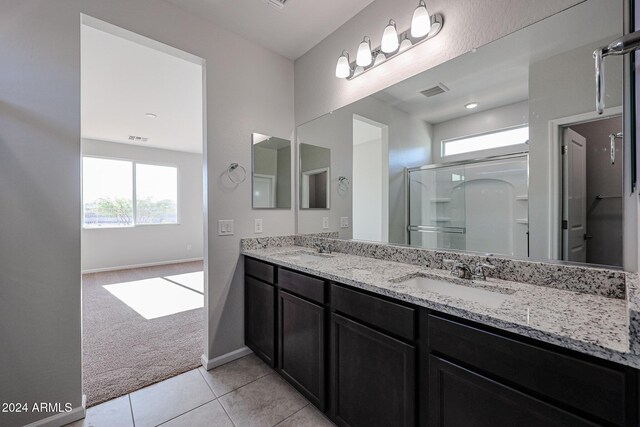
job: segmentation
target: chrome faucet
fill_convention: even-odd
[[[316,242],[314,245],[319,253],[322,253],[331,254],[333,249],[331,244],[327,243],[320,242]]]
[[[484,262],[477,262],[474,267],[473,272],[467,263],[457,260],[445,259],[442,261],[446,264],[451,264],[452,266],[450,271],[452,276],[458,277],[458,278],[471,280],[475,279],[486,280],[485,269],[495,269],[494,265]]]
[[[473,274],[473,277],[476,278],[483,280],[486,280],[486,276],[485,269],[495,270],[495,266],[487,262],[482,262],[480,261],[476,263]]]

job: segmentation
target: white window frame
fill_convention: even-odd
[[[496,134],[513,130],[525,128],[529,128],[529,123],[519,125],[502,128],[480,133],[468,135],[461,137],[446,139],[440,141],[440,158],[450,160],[464,160],[488,157],[488,156],[508,154],[515,152],[528,151],[528,140],[522,143],[516,143],[499,147],[485,148],[476,150],[472,150],[460,153],[445,155],[445,147],[447,143],[489,135]]]
[[[138,227],[169,226],[173,226],[180,225],[181,213],[181,197],[180,193],[181,183],[181,172],[178,164],[148,161],[140,161],[124,157],[107,156],[83,154],[81,159],[88,158],[131,162],[132,166],[132,201],[133,225],[120,227],[114,226],[86,227],[85,223],[84,190],[84,173],[83,169],[84,161],[81,162],[81,169],[82,183],[81,196],[82,218],[82,229],[87,230],[114,229],[126,229]],[[153,224],[137,223],[137,191],[136,187],[137,175],[137,164],[156,166],[172,167],[176,169],[176,223]]]

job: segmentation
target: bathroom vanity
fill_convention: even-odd
[[[245,286],[246,344],[339,426],[471,425],[467,414],[474,414],[473,425],[600,425],[637,426],[639,421],[639,382],[640,354],[631,353],[626,299],[490,278],[486,281],[453,278],[447,270],[346,253],[319,254],[309,247],[286,245],[245,249]]]

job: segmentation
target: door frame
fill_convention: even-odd
[[[272,208],[276,208],[276,200],[277,178],[275,175],[271,175],[254,173],[253,175],[252,190],[254,190],[255,186],[255,179],[258,178],[268,180],[271,191],[270,203]]]
[[[321,168],[307,171],[301,173],[301,209],[330,209],[330,193],[331,188],[330,167]],[[326,208],[309,208],[309,176],[322,173],[326,171]]]
[[[563,244],[562,237],[563,195],[562,191],[563,179],[563,170],[562,151],[563,129],[572,125],[601,120],[617,116],[624,116],[624,111],[623,106],[618,106],[605,109],[603,114],[599,115],[595,110],[590,112],[556,119],[549,121],[549,140],[551,144],[549,163],[551,166],[551,175],[550,184],[548,189],[549,217],[549,241],[548,254],[550,259],[562,259]]]

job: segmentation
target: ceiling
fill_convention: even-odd
[[[148,46],[122,38],[86,25],[82,25],[81,68],[81,137],[93,139],[187,152],[201,153],[203,148],[202,69],[200,65]],[[129,141],[129,135],[148,138],[147,141]],[[158,118],[148,118],[146,113],[154,113]]]
[[[480,48],[475,52],[468,53],[388,88],[373,96],[393,105],[402,110],[430,123],[435,124],[528,99],[528,81],[529,65],[564,52],[602,40],[612,40],[622,34],[622,15],[623,5],[621,0],[613,0],[604,2],[593,1],[583,3]],[[429,98],[419,93],[440,83],[448,87],[450,91]],[[464,105],[471,102],[479,102],[479,107],[472,110],[465,109]]]
[[[290,59],[295,60],[336,30],[374,0],[288,0],[282,10],[267,4],[267,0],[166,0],[187,12],[194,14]]]

